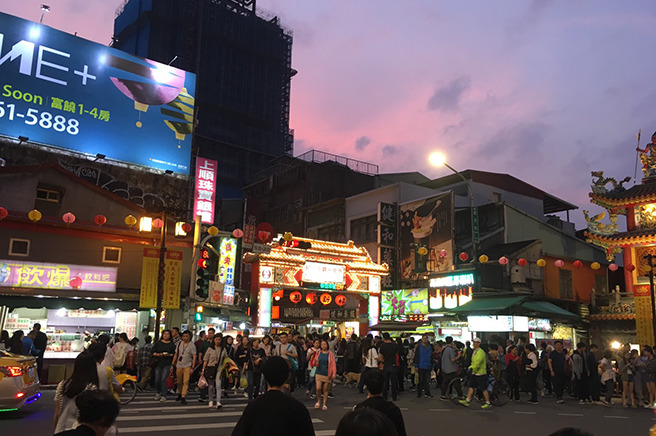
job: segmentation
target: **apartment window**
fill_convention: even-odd
[[[50,189],[42,188],[38,187],[37,190],[36,198],[39,200],[55,203],[59,203],[61,199],[61,194],[59,191]]]
[[[102,263],[108,263],[119,264],[121,260],[121,255],[122,249],[119,247],[111,247],[107,246],[103,248],[103,256]]]
[[[18,256],[22,256],[26,257],[29,255],[30,247],[30,240],[24,239],[10,238],[9,249],[9,255]]]
[[[369,216],[353,220],[350,222],[351,230],[350,236],[352,240],[360,244],[377,241],[377,226],[378,224],[376,215]]]
[[[559,272],[560,297],[564,299],[573,299],[572,271],[560,269]]]

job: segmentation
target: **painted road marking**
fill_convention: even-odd
[[[119,416],[116,421],[138,421],[155,420],[178,419],[190,419],[198,417],[200,418],[211,417],[218,417],[239,416],[243,415],[241,411],[234,412],[220,412],[200,413],[184,415],[174,414],[176,415],[144,415],[140,414],[139,416]]]
[[[453,410],[451,409],[429,409],[429,411],[442,412],[449,412]]]
[[[128,433],[160,432],[169,431],[181,431],[207,429],[229,428],[233,428],[238,422],[227,422],[225,423],[192,424],[177,425],[173,426],[156,426],[134,427],[121,428],[120,432],[123,434]],[[313,418],[312,421],[315,424],[325,422],[319,419]],[[334,430],[331,430],[331,433],[325,433],[327,430],[321,435],[325,436],[334,434]],[[319,435],[318,431],[316,434]]]
[[[608,416],[604,416],[605,418],[614,419],[629,419],[629,417],[625,416],[615,416],[612,415]]]
[[[520,411],[514,411],[515,414],[519,414],[534,415],[536,414],[536,412]]]
[[[570,416],[577,417],[581,417],[585,416],[583,414],[571,413],[558,413],[559,416]]]

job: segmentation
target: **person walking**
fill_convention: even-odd
[[[420,341],[415,348],[414,359],[414,365],[419,374],[419,381],[417,387],[417,397],[420,398],[423,391],[425,398],[432,398],[430,391],[431,371],[434,365],[433,352],[433,346],[429,343],[427,335],[423,335]]]
[[[48,336],[43,332],[41,330],[42,327],[40,323],[34,323],[33,329],[36,333],[34,340],[34,346],[39,352],[37,358],[37,368],[40,379],[43,380],[43,370],[44,354],[46,350],[48,341]]]
[[[442,351],[441,362],[441,372],[442,376],[441,393],[440,400],[449,400],[453,393],[447,391],[451,381],[457,377],[457,369],[458,371],[457,363],[460,357],[460,353],[456,349],[452,336],[447,336],[445,339],[446,344]],[[456,384],[458,398],[462,398],[463,394],[460,384]]]
[[[612,397],[614,390],[615,380],[616,382],[615,372],[611,360],[613,356],[613,352],[607,349],[604,352],[603,358],[599,364],[598,368],[601,375],[601,383],[605,385],[606,389],[605,398],[603,401],[604,405],[610,406],[613,404]]]
[[[222,392],[222,377],[218,370],[222,368],[224,359],[228,357],[228,354],[222,345],[222,338],[217,335],[213,336],[211,345],[206,350],[203,357],[203,362],[202,373],[205,377],[208,383],[208,390],[209,408],[217,407],[216,409],[222,408],[221,400]],[[214,397],[216,400],[216,405],[214,402]]]
[[[178,343],[173,360],[173,366],[175,364],[178,393],[176,401],[181,401],[181,404],[187,404],[186,398],[188,391],[190,378],[192,370],[196,365],[196,361],[197,355],[195,346],[191,341],[191,331],[187,330],[182,333],[182,341]]]
[[[232,431],[232,436],[276,436],[280,435],[291,436],[314,436],[315,434],[311,418],[307,408],[302,403],[291,396],[284,393],[284,385],[289,378],[290,370],[286,360],[280,356],[271,356],[261,369],[268,386],[267,392],[248,405]]]
[[[329,349],[329,342],[323,339],[320,344],[321,348],[320,352],[314,354],[311,366],[317,368],[315,376],[316,383],[317,401],[315,404],[315,409],[321,407],[323,411],[327,410],[327,403],[328,395],[332,387],[332,383],[336,376],[336,360],[334,355]],[[323,405],[320,404],[323,399]]]
[[[399,407],[395,403],[382,399],[382,393],[384,385],[384,376],[380,370],[376,369],[368,370],[364,375],[365,383],[368,395],[366,400],[356,405],[353,410],[358,410],[366,408],[377,410],[390,419],[396,430],[399,436],[406,436],[406,431],[403,416]]]
[[[7,344],[7,349],[10,353],[18,355],[23,355],[23,342],[24,334],[23,330],[15,330],[12,336],[9,340]]]
[[[554,344],[554,350],[549,354],[548,361],[548,365],[555,393],[559,404],[564,403],[563,396],[563,392],[566,381],[566,359],[563,350],[563,345],[561,341],[557,340]]]
[[[248,388],[247,392],[249,400],[253,400],[258,397],[260,390],[262,368],[266,360],[265,352],[260,346],[260,340],[256,338],[251,342],[251,349],[250,347],[246,372],[248,383]]]
[[[585,404],[591,402],[590,395],[588,391],[588,387],[589,369],[586,361],[587,357],[587,349],[586,344],[582,343],[577,344],[577,350],[575,350],[572,356],[572,371],[574,379],[575,388],[580,404]]]
[[[393,402],[397,400],[397,392],[398,384],[397,377],[396,360],[398,352],[398,347],[396,343],[392,341],[388,332],[383,332],[383,341],[379,348],[379,361],[382,361],[383,365],[383,372],[385,379],[383,394],[383,398],[387,400],[390,387]]]
[[[637,406],[634,391],[634,383],[635,363],[629,350],[618,360],[619,371],[623,389],[622,392],[622,404],[624,408],[632,407],[636,408]],[[629,405],[627,398],[631,401]]]
[[[237,376],[238,381],[235,386],[240,388],[244,388],[244,397],[248,398],[248,386],[244,387],[240,385],[241,379],[243,377],[247,379],[246,372],[249,359],[249,338],[245,336],[241,338],[241,342],[238,346],[235,353],[236,358],[235,361],[236,364],[239,369],[239,373]]]
[[[118,342],[116,342],[112,348],[113,356],[112,368],[118,372],[122,373],[126,371],[126,362],[127,354],[131,347],[129,343],[128,337],[126,333],[120,333],[118,337]]]
[[[54,433],[59,433],[64,431],[73,429],[77,420],[78,412],[75,402],[75,397],[86,389],[98,389],[99,380],[94,356],[89,351],[84,351],[76,357],[73,368],[73,372],[70,378],[62,381],[57,386],[54,399],[55,406],[54,417]]]
[[[483,392],[485,403],[480,407],[483,409],[487,409],[492,407],[490,400],[488,389],[487,362],[487,357],[485,352],[481,347],[481,339],[477,337],[473,340],[474,349],[473,347],[472,354],[471,363],[467,370],[471,370],[468,380],[468,385],[469,387],[466,399],[460,400],[460,404],[469,407],[476,389]]]
[[[153,358],[153,349],[154,345],[152,342],[152,337],[148,335],[144,340],[144,345],[139,348],[137,354],[137,359],[139,375],[139,386],[142,390],[145,389],[149,382],[153,366],[155,362]]]
[[[154,367],[155,387],[156,393],[154,399],[164,402],[167,398],[167,393],[166,380],[172,368],[172,360],[176,350],[175,345],[172,340],[171,330],[166,329],[162,331],[159,342],[158,340],[153,347],[152,354],[157,360]]]
[[[520,375],[522,358],[519,355],[519,348],[515,345],[511,345],[508,350],[505,356],[506,362],[506,380],[510,388],[510,400],[513,400],[517,402],[520,400],[519,393]]]
[[[652,347],[648,346],[644,346],[643,353],[646,357],[645,367],[646,383],[648,391],[649,397],[649,404],[645,407],[650,408],[656,408],[656,356]]]
[[[548,363],[549,355],[553,350],[553,346],[549,345],[544,341],[541,344],[540,363],[540,367],[542,374],[543,383],[543,388],[541,394],[543,396],[547,395],[550,396],[553,394],[553,386],[551,374]]]
[[[362,360],[363,362],[360,380],[358,384],[358,389],[359,393],[364,393],[363,389],[364,387],[364,375],[369,371],[373,370],[377,370],[379,365],[378,359],[379,353],[373,345],[373,340],[369,338],[364,338],[362,345]],[[382,387],[381,390],[382,393]]]
[[[98,382],[97,386],[99,390],[104,390],[112,394],[116,398],[118,399],[117,394],[123,393],[123,388],[120,384],[111,366],[103,366],[102,361],[103,363],[106,347],[101,343],[95,342],[90,344],[87,351],[92,354],[96,362],[96,369],[98,378]]]
[[[534,344],[528,344],[526,347],[526,353],[523,361],[526,375],[527,375],[527,386],[528,390],[531,395],[530,404],[538,404],[537,389],[537,380],[540,375],[539,360],[537,354],[536,348]]]
[[[311,399],[316,399],[316,383],[315,379],[316,373],[316,367],[312,367],[310,364],[312,361],[315,354],[321,351],[321,345],[320,347],[321,339],[315,339],[312,346],[308,349],[306,355],[306,359],[308,363],[309,372],[308,383],[306,391],[306,395],[310,396]]]
[[[293,344],[288,343],[288,334],[284,332],[279,335],[280,343],[273,351],[274,355],[282,357],[287,363],[290,369],[289,378],[287,384],[293,393],[294,388],[294,381],[295,379],[294,372],[298,367],[298,353]],[[319,392],[317,392],[317,398],[319,398]]]
[[[589,375],[588,382],[588,391],[594,404],[603,404],[600,399],[600,393],[601,381],[598,369],[598,362],[596,353],[598,352],[598,346],[592,342],[588,349],[586,361]]]

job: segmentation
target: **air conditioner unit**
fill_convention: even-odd
[[[526,277],[525,270],[523,267],[517,266],[513,266],[511,272],[511,282],[514,283],[526,283]]]

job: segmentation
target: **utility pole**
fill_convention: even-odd
[[[154,338],[154,342],[159,339],[160,325],[162,307],[162,303],[164,292],[164,287],[166,268],[165,264],[166,254],[166,243],[167,221],[166,212],[162,212],[162,218],[163,224],[161,230],[159,258],[159,267],[157,283],[157,301],[155,327]]]
[[[647,260],[650,267],[649,274],[650,293],[651,303],[652,330],[654,340],[656,340],[656,313],[655,315],[656,310],[655,289],[654,285],[653,256],[652,254],[648,254],[643,257]]]

